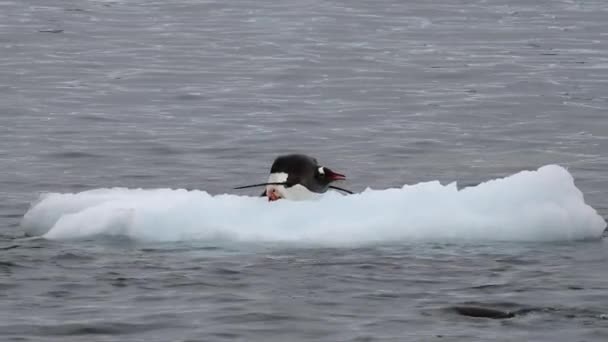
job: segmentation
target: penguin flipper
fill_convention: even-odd
[[[331,186],[330,184],[329,188],[332,189],[338,190],[349,194],[355,194],[351,191],[340,187],[335,186]]]
[[[266,190],[264,190],[260,196],[261,197],[266,197]]]

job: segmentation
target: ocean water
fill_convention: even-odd
[[[461,189],[553,163],[564,166],[598,217],[608,218],[608,42],[608,4],[604,1],[463,1],[230,1],[108,1],[11,0],[0,2],[0,341],[449,341],[605,341],[608,337],[608,243],[606,238],[538,239],[393,239],[346,245],[290,242],[285,239],[199,239],[191,237],[152,241],[121,234],[62,239],[26,237],[22,218],[41,193],[77,193],[98,188],[191,189],[212,194],[258,195],[259,190],[231,190],[234,186],[264,181],[273,159],[279,154],[297,152],[313,155],[325,165],[347,175],[345,186],[356,192],[438,181],[445,185],[455,181]],[[465,316],[461,307],[486,307],[512,313],[509,318],[495,319]],[[284,238],[293,226],[283,219],[263,221]],[[81,224],[81,232],[108,217],[101,215]],[[507,227],[521,233],[538,227],[529,223]],[[453,216],[437,211],[446,226]],[[235,209],[225,216],[231,220],[243,214]],[[179,221],[164,229],[179,232]],[[464,235],[473,231],[458,225]],[[258,229],[253,215],[251,229]],[[573,228],[561,221],[554,225]]]

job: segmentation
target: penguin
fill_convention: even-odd
[[[329,189],[336,189],[351,194],[351,191],[332,185],[333,182],[347,179],[345,175],[334,171],[326,167],[320,165],[315,158],[301,154],[291,154],[277,157],[271,166],[269,178],[267,183],[256,184],[237,187],[236,189],[241,189],[259,186],[264,186],[266,187],[261,196],[267,197],[269,201],[275,201],[281,199],[296,200],[308,200],[318,198]]]

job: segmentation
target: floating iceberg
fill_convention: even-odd
[[[284,200],[269,203],[266,198],[224,194],[213,196],[204,191],[195,191],[164,189],[97,189],[73,194],[52,193],[41,195],[24,216],[21,225],[27,234],[55,240],[88,239],[98,236],[119,236],[140,241],[179,241],[202,240],[208,241],[281,242],[336,246],[347,245],[359,245],[405,241],[557,241],[599,239],[607,225],[604,219],[591,207],[584,202],[583,194],[576,188],[572,177],[562,166],[548,165],[534,171],[523,171],[505,178],[488,181],[473,187],[458,189],[455,183],[443,185],[435,181],[382,190],[367,189],[361,193],[346,196],[336,193],[327,193],[318,200],[297,202]]]

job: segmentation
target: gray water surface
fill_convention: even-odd
[[[451,0],[447,1],[265,1],[154,1],[134,0],[110,1],[0,0],[0,340],[5,341],[541,341],[605,341],[608,337],[608,247],[607,242],[423,244],[402,243],[353,249],[299,248],[277,245],[226,245],[203,242],[155,245],[108,239],[68,242],[25,239],[18,225],[29,204],[42,192],[74,192],[100,187],[187,188],[225,194],[234,186],[264,180],[275,155],[291,152],[307,153],[348,176],[349,189],[382,188],[437,179],[466,186],[555,162],[568,168],[586,199],[603,217],[608,217],[608,19],[608,4],[604,1]],[[479,305],[526,313],[504,320],[464,317],[450,310],[454,305]]]

